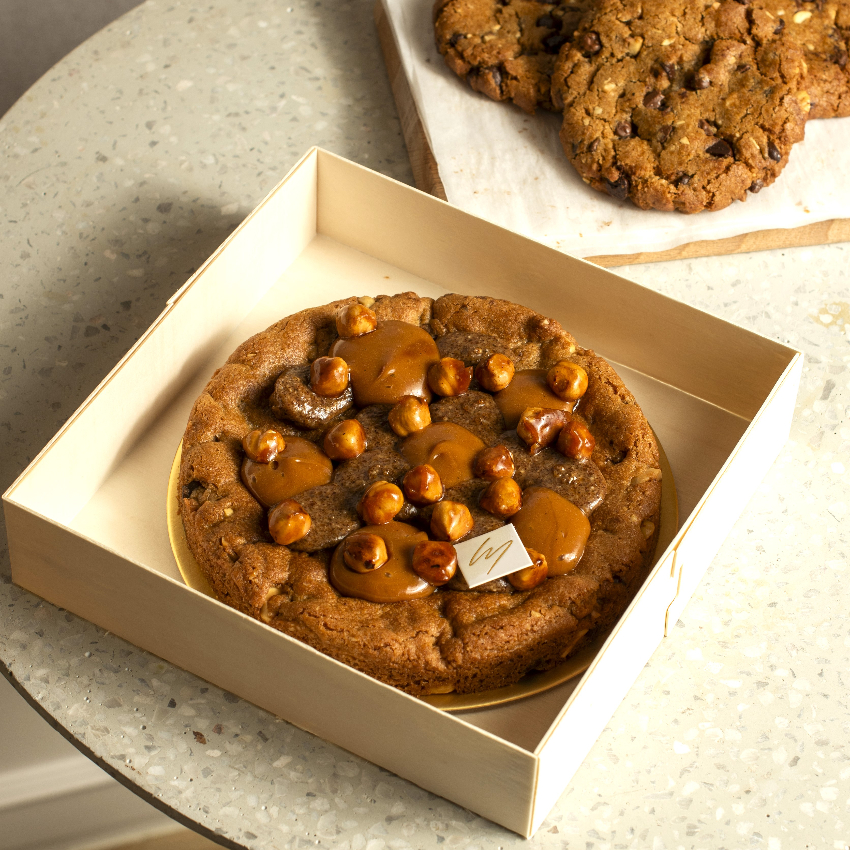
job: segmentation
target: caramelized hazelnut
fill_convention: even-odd
[[[429,583],[436,586],[440,586],[447,583],[455,574],[457,567],[457,556],[453,545],[448,542],[427,540],[417,544],[414,549],[412,561],[412,568],[415,573]]]
[[[431,365],[427,374],[428,385],[434,393],[443,396],[457,396],[467,391],[471,380],[471,368],[466,367],[462,361],[451,357],[444,357],[438,362]]]
[[[346,537],[342,544],[342,553],[344,563],[355,572],[362,573],[370,572],[383,566],[388,561],[388,554],[385,541],[377,534],[365,532],[355,532]]]
[[[403,507],[404,497],[400,488],[396,485],[386,481],[379,481],[374,483],[367,489],[358,506],[358,510],[365,523],[372,525],[381,525],[392,521]]]
[[[508,580],[512,586],[520,590],[528,590],[540,585],[547,579],[548,573],[548,566],[545,556],[531,548],[526,550],[533,563],[529,566],[521,569],[507,576]]]
[[[315,394],[324,397],[337,397],[345,391],[349,383],[349,367],[345,360],[339,357],[319,357],[312,362],[310,370],[310,387]]]
[[[529,446],[529,450],[532,455],[555,442],[561,429],[567,420],[568,415],[565,411],[558,409],[535,407],[525,409],[521,416],[516,429],[518,436]]]
[[[430,524],[431,533],[440,540],[456,541],[463,537],[472,530],[474,523],[469,509],[462,503],[451,501],[442,501],[437,503],[433,511]]]
[[[515,472],[515,466],[512,455],[505,445],[500,445],[484,448],[476,457],[473,468],[473,472],[477,477],[487,480],[495,480],[501,478],[512,478]]]
[[[360,303],[353,303],[340,308],[337,312],[335,318],[337,332],[340,337],[346,339],[363,335],[374,331],[377,326],[377,316],[372,310]]]
[[[482,492],[479,499],[479,503],[482,508],[497,517],[506,518],[511,516],[518,512],[522,506],[522,492],[518,483],[513,478],[500,478],[491,482]]]
[[[337,423],[328,430],[323,441],[323,447],[325,454],[333,460],[347,460],[355,458],[362,454],[366,447],[366,438],[364,430],[359,421],[355,419],[348,419]]]
[[[398,436],[405,437],[414,432],[419,431],[431,424],[430,409],[427,400],[411,395],[404,395],[389,412],[388,417],[389,425]]]
[[[580,365],[562,359],[548,370],[546,379],[549,387],[553,393],[563,400],[570,401],[576,401],[584,395],[588,386],[588,374]]]
[[[257,429],[248,433],[242,440],[243,449],[250,460],[259,463],[270,463],[276,458],[278,454],[284,451],[286,444],[282,435],[277,431],[270,429],[264,431]]]
[[[402,484],[404,494],[407,500],[417,505],[425,505],[432,504],[441,500],[444,493],[444,487],[437,471],[431,465],[423,464],[414,467],[408,471],[404,477]]]
[[[491,355],[477,366],[474,373],[476,379],[483,388],[494,393],[505,389],[513,379],[515,372],[515,368],[511,358],[504,354],[496,353]]]
[[[562,429],[558,437],[557,448],[565,456],[576,459],[590,458],[595,447],[595,439],[587,427],[577,419],[571,419]]]
[[[269,512],[268,521],[269,530],[275,542],[281,545],[288,545],[304,537],[309,531],[312,523],[309,515],[298,502],[288,498],[274,506]]]

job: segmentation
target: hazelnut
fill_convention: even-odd
[[[373,525],[379,525],[387,523],[393,520],[403,507],[404,497],[400,488],[396,485],[386,481],[377,481],[368,488],[358,504],[358,510],[365,523]]]
[[[431,465],[423,464],[414,467],[408,471],[404,477],[402,484],[404,494],[408,501],[416,505],[425,505],[432,504],[441,500],[444,493],[444,487],[437,471]]]
[[[414,432],[419,431],[431,424],[430,408],[426,400],[412,395],[405,395],[397,402],[389,412],[388,417],[389,425],[398,436],[405,437]]]
[[[484,389],[494,393],[505,389],[513,379],[515,372],[515,368],[511,358],[504,354],[496,353],[491,355],[485,360],[478,364],[474,372],[475,378]]]
[[[441,396],[457,396],[467,391],[471,380],[471,368],[465,366],[461,360],[449,357],[444,357],[439,362],[432,364],[428,370],[427,377],[428,384],[432,391]]]
[[[280,502],[271,509],[268,516],[268,522],[269,530],[275,542],[281,545],[288,545],[302,538],[309,532],[311,525],[311,518],[299,503],[291,499],[287,499]]]
[[[360,303],[353,303],[340,308],[337,312],[335,318],[337,332],[340,337],[346,339],[363,335],[374,331],[377,326],[377,316],[372,310]]]
[[[549,387],[555,395],[566,401],[576,401],[584,395],[588,386],[588,376],[585,370],[579,365],[562,359],[548,370],[546,379]]]
[[[343,560],[348,567],[357,573],[367,573],[379,568],[387,562],[388,556],[386,544],[383,538],[376,534],[365,532],[355,532],[346,537],[342,544],[342,552]]]
[[[529,566],[512,573],[507,576],[508,580],[512,586],[520,590],[529,590],[543,583],[546,579],[548,575],[548,566],[545,556],[531,548],[526,550],[533,563]]]
[[[447,583],[454,575],[457,568],[457,556],[453,545],[448,542],[427,540],[417,544],[414,549],[412,563],[413,571],[419,576],[432,585],[439,586]]]
[[[245,453],[251,461],[262,463],[271,463],[285,448],[285,440],[279,432],[271,429],[265,430],[255,429],[243,437],[242,444]]]
[[[506,446],[502,444],[486,448],[479,452],[474,461],[473,470],[475,476],[490,481],[502,478],[512,478],[515,472],[515,466],[512,455]]]
[[[323,441],[323,447],[325,454],[333,460],[348,460],[358,457],[366,449],[366,438],[364,430],[359,421],[355,419],[348,419],[337,423],[328,430]]]
[[[561,429],[567,420],[567,415],[564,410],[550,408],[533,407],[525,409],[521,416],[516,429],[518,436],[528,445],[531,455],[535,454],[543,448],[555,442]]]
[[[595,439],[587,427],[577,419],[571,419],[563,427],[558,437],[557,448],[565,456],[575,459],[583,459],[591,457],[595,446]]]
[[[522,492],[518,483],[512,478],[500,478],[491,482],[482,492],[479,499],[479,503],[482,508],[495,516],[502,518],[510,517],[519,511],[522,506]]]
[[[442,501],[437,503],[433,511],[430,524],[431,533],[440,540],[456,541],[463,537],[472,530],[474,523],[469,509],[462,503],[451,501]]]
[[[310,387],[315,394],[324,397],[337,397],[345,391],[349,383],[349,367],[345,360],[339,357],[330,357],[324,356],[314,360],[310,368]]]

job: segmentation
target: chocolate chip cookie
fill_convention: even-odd
[[[551,110],[550,80],[556,57],[561,47],[571,39],[574,29],[591,0],[558,0],[554,2],[539,2],[535,0],[437,0],[434,9],[434,23],[437,46],[450,69],[470,84],[473,89],[499,101],[512,101],[527,112],[533,113],[538,106]]]
[[[179,484],[180,511],[189,546],[219,600],[385,683],[415,694],[479,691],[514,683],[528,671],[553,667],[619,618],[648,572],[660,526],[661,471],[655,438],[635,399],[605,360],[581,346],[553,320],[521,306],[490,298],[448,295],[434,301],[408,293],[371,299],[347,299],[291,315],[243,343],[214,375],[194,406],[184,435]],[[538,527],[544,557],[542,574],[518,583],[500,578],[470,590],[459,571],[451,576],[439,558],[419,572],[415,547],[426,542],[442,558],[460,540],[499,529],[507,519],[501,504],[483,497],[497,481],[509,481],[520,503],[512,521],[526,547],[520,519]],[[588,378],[580,398],[552,396],[553,413],[585,435],[577,445],[562,445],[565,425],[557,441],[534,452],[514,420],[528,397],[547,398],[547,369],[566,360]],[[318,427],[313,408],[324,413],[324,388],[302,376],[319,359],[344,354],[351,368],[352,404]],[[584,547],[576,562],[565,561],[561,530],[573,522],[584,529]],[[420,378],[447,358],[460,385],[422,388]],[[373,324],[360,337],[339,325],[339,310],[368,310]],[[497,354],[503,359],[499,368],[472,378],[472,368]],[[468,528],[457,538],[449,523],[452,512],[468,513]],[[423,477],[419,452],[426,452],[439,486],[431,494],[432,474]],[[562,525],[555,508],[566,504],[574,517]],[[413,564],[399,563],[408,550],[413,550]],[[291,405],[284,396],[288,390],[299,402]]]
[[[565,111],[560,137],[566,154],[587,184],[619,200],[629,199],[642,209],[676,210],[688,213],[721,209],[772,183],[786,164],[793,145],[802,139],[810,102],[805,83],[806,66],[801,49],[788,40],[772,39],[760,44],[747,6],[734,0],[602,0],[582,19],[572,44],[562,49],[552,79],[552,100]]]
[[[782,44],[791,45],[802,52],[807,69],[805,84],[810,100],[809,119],[850,116],[850,65],[848,59],[850,44],[850,0],[752,0],[746,7],[746,27],[740,27],[740,15],[726,15],[721,22],[721,37],[751,37],[754,43],[763,45],[775,40]]]

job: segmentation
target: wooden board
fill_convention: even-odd
[[[850,241],[850,219],[835,219],[795,228],[762,230],[722,239],[694,241],[665,251],[593,256],[583,258],[602,266],[607,267],[709,256],[733,254],[772,249],[808,246]],[[413,172],[416,187],[443,200],[447,200],[438,165],[430,146],[404,71],[393,31],[381,0],[376,0],[374,12],[378,34]]]

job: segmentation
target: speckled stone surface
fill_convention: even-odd
[[[544,848],[766,848],[850,848],[850,575],[850,245],[840,245],[626,268],[626,277],[805,351],[807,360],[790,440],[716,558],[676,627],[655,653],[549,817],[530,843],[245,703],[12,586],[4,535],[0,566],[0,656],[9,676],[52,721],[115,774],[174,814],[232,847],[368,850],[450,847],[477,850],[530,846]],[[167,298],[313,143],[409,183],[412,178],[372,24],[371,2],[155,2],[149,0],[60,63],[0,121],[0,485],[4,490],[162,309]]]

